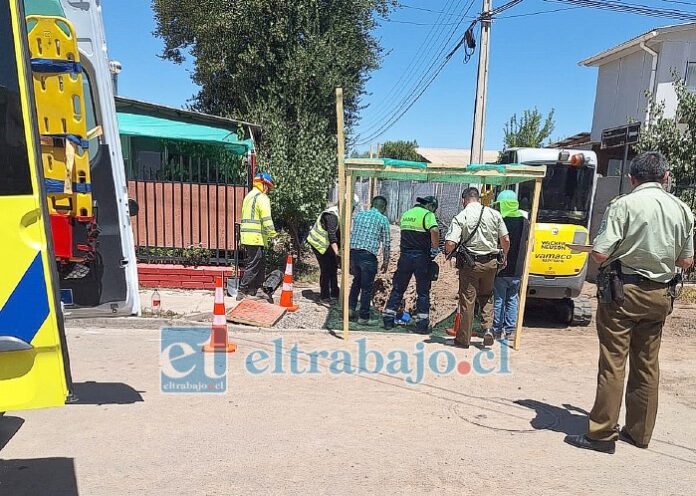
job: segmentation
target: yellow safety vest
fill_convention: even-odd
[[[251,246],[268,246],[268,239],[276,236],[274,224],[272,219],[270,201],[267,195],[254,187],[245,197],[243,201],[242,212],[242,217],[240,228],[241,244]]]
[[[321,225],[321,218],[326,212],[338,216],[338,207],[330,207],[321,213],[309,233],[307,240],[308,244],[317,250],[322,255],[326,252],[330,244],[327,230]]]

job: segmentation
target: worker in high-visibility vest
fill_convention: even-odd
[[[338,206],[333,205],[321,213],[309,233],[307,240],[318,261],[320,268],[320,298],[323,303],[330,303],[338,299],[339,295],[338,277],[337,273],[340,263],[340,257],[339,246],[340,242],[339,211]],[[355,208],[359,202],[359,197],[354,195],[352,207]]]
[[[420,334],[426,334],[430,333],[429,326],[430,292],[432,276],[431,269],[431,261],[439,254],[439,229],[435,212],[438,207],[438,199],[432,196],[417,199],[417,204],[402,215],[400,223],[401,232],[400,247],[401,252],[393,278],[392,290],[383,312],[383,318],[384,328],[388,330],[393,328],[399,307],[412,277],[415,276],[417,297],[416,304],[416,332]]]
[[[237,300],[241,300],[248,296],[256,296],[257,291],[261,288],[265,277],[265,256],[269,241],[277,235],[272,218],[270,199],[266,194],[276,186],[269,172],[256,173],[253,183],[253,187],[243,200],[242,213],[242,218],[240,226],[240,243],[246,249],[247,259],[244,274],[240,284]]]

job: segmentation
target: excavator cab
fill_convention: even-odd
[[[502,157],[502,163],[520,163],[526,165],[546,165],[547,173],[542,184],[530,271],[528,290],[529,303],[533,306],[536,300],[550,301],[561,322],[572,325],[589,325],[592,315],[591,301],[581,294],[588,268],[588,254],[570,249],[566,244],[588,244],[596,181],[597,158],[594,152],[586,150],[570,150],[521,148],[507,150]],[[529,212],[532,196],[532,186],[524,183],[518,186],[519,208]]]

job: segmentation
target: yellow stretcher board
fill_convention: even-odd
[[[22,8],[17,0],[0,0],[0,122],[0,212],[0,256],[3,261],[0,282],[0,412],[64,405],[69,389],[69,374],[62,317],[56,292],[57,280],[46,220],[47,216],[37,127],[33,110],[27,45]]]
[[[41,148],[45,179],[53,186],[48,192],[49,199],[48,208],[50,214],[60,214],[84,218],[93,216],[90,169],[88,152],[67,139],[55,139],[50,137],[71,136],[79,140],[86,140],[88,134],[85,108],[84,83],[75,29],[71,22],[62,17],[32,15],[27,17],[29,49],[33,61],[38,61],[43,69],[34,71],[32,77],[39,131],[42,136]]]

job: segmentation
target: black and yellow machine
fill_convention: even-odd
[[[588,242],[596,182],[597,157],[593,151],[534,148],[512,148],[502,154],[501,164],[516,163],[527,165],[546,165],[547,173],[542,184],[537,223],[534,235],[534,243],[527,294],[531,306],[542,301],[552,301],[553,309],[563,323],[580,326],[589,325],[592,315],[591,300],[581,294],[588,267],[588,253],[571,250],[566,244],[584,245]],[[524,184],[519,187],[518,195],[521,209],[529,209],[532,197],[532,190]]]
[[[0,286],[0,411],[50,407],[64,404],[71,388],[68,357],[58,287],[58,276],[50,230],[48,196],[42,164],[41,143],[36,116],[26,27],[22,4],[20,0],[0,0],[0,126],[0,212],[0,239],[0,255],[4,261]]]

